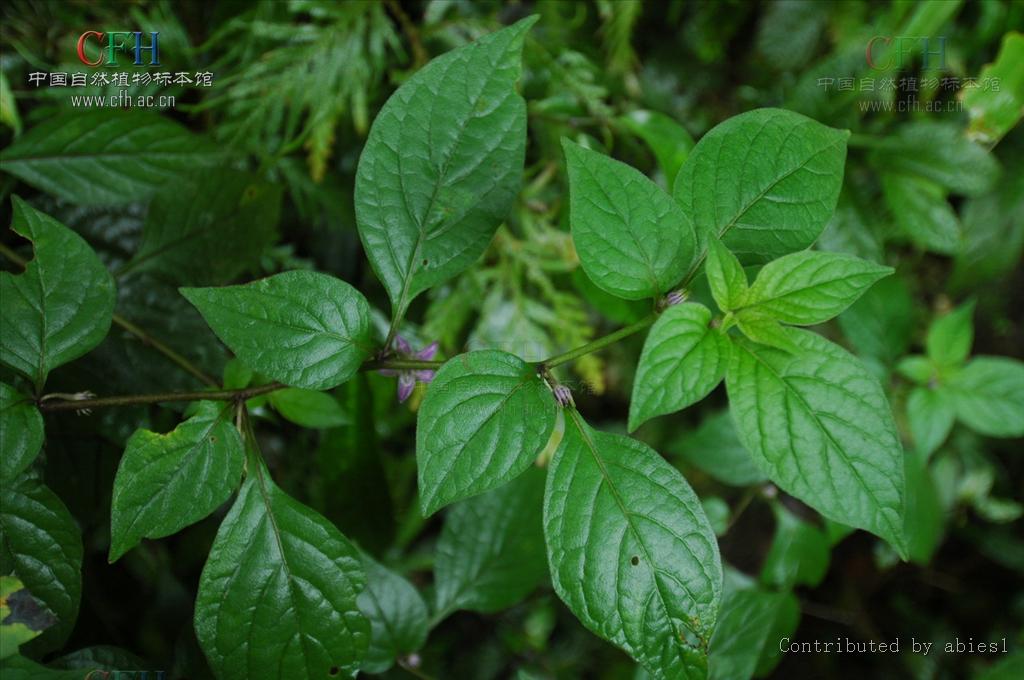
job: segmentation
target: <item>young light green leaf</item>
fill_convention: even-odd
[[[670,117],[656,111],[637,109],[618,118],[617,122],[646,143],[653,153],[669,187],[673,185],[676,176],[694,145],[694,141],[687,131]]]
[[[648,447],[633,439],[592,430],[574,410],[566,410],[566,433],[550,464],[544,503],[544,526],[554,590],[587,628],[626,651],[656,678],[705,678],[707,671],[707,648],[716,620],[721,595],[722,573],[716,538],[693,491],[679,473]]]
[[[967,136],[984,144],[994,145],[1024,117],[1024,34],[1017,31],[1009,31],[1004,34],[1000,50],[994,62],[983,67],[978,77],[978,82],[1001,83],[1000,88],[990,88],[977,87],[964,89],[961,94],[961,101],[968,111],[970,120],[967,130]]]
[[[12,230],[33,242],[35,255],[21,275],[0,271],[0,296],[3,300],[4,318],[0,328],[0,361],[32,379],[38,388],[42,386],[51,370],[83,355],[101,342],[109,330],[115,302],[115,291],[113,278],[86,242],[75,233],[51,217],[35,209],[16,196],[12,198],[13,210]]]
[[[963,229],[946,196],[946,192],[937,184],[921,177],[890,172],[882,172],[881,179],[883,193],[893,219],[904,235],[920,248],[942,254],[954,254],[958,249],[961,241]]]
[[[192,134],[180,124],[151,112],[105,109],[94,111],[66,111],[31,129],[0,154],[0,168],[35,187],[76,204],[91,205],[113,205],[145,200],[157,189],[201,166],[210,166],[223,162],[225,155],[211,142]]]
[[[708,244],[707,260],[705,269],[713,298],[721,311],[726,312],[731,311],[741,305],[748,291],[748,283],[746,274],[738,260],[718,238],[711,238]]]
[[[442,614],[460,609],[482,612],[492,612],[507,608],[519,602],[542,582],[547,574],[542,527],[542,506],[544,487],[544,472],[538,468],[533,468],[508,484],[457,504],[449,511],[437,546],[435,570],[436,611]]]
[[[150,205],[143,228],[141,242],[134,257],[119,273],[148,271],[157,273],[163,280],[182,285],[217,285],[236,279],[239,275],[256,269],[264,252],[276,239],[282,192],[280,188],[262,181],[255,175],[228,168],[218,168],[194,173],[186,180],[175,182],[156,194]],[[227,243],[232,244],[230,248],[222,247]]]
[[[270,393],[269,398],[271,405],[286,419],[303,427],[321,429],[350,425],[352,421],[342,408],[335,397],[327,393],[299,388],[287,388]]]
[[[233,410],[230,404],[201,402],[195,415],[180,424],[171,433],[159,434],[143,429],[137,430],[128,441],[115,478],[111,506],[111,542],[108,559],[113,563],[144,538],[159,538],[171,535],[207,516],[227,500],[240,481],[245,457],[242,441],[232,421]]]
[[[781,589],[788,590],[798,585],[817,586],[825,576],[830,562],[830,545],[828,539],[822,530],[799,518],[780,504],[773,504],[773,512],[776,526],[771,546],[762,566],[760,579],[763,584]]]
[[[888,403],[880,384],[857,359],[825,338],[800,329],[788,328],[786,333],[801,352],[793,354],[739,340],[734,343],[726,379],[730,405],[740,436],[755,461],[774,483],[833,520],[868,530],[890,542],[903,555],[906,551],[903,533],[903,456]]]
[[[181,293],[196,307],[219,338],[247,365],[270,378],[292,386],[310,389],[328,389],[347,381],[372,352],[368,304],[362,294],[345,282],[327,275],[310,271],[290,271],[244,285],[215,288],[181,288]]]
[[[697,429],[685,433],[669,445],[668,451],[708,474],[724,484],[741,487],[763,482],[766,478],[759,468],[754,464],[749,453],[740,441],[728,410],[722,410],[703,417]]]
[[[921,355],[911,355],[903,358],[898,362],[895,368],[897,373],[911,381],[919,385],[926,385],[933,379],[938,379],[938,373],[934,363],[929,359]]]
[[[370,262],[389,295],[396,316],[402,316],[410,301],[420,292],[461,272],[480,256],[513,205],[521,181],[526,139],[526,105],[514,89],[521,72],[520,55],[525,35],[537,18],[531,17],[437,58],[408,79],[388,100],[373,123],[358,166],[355,190],[355,206],[360,236]]]
[[[24,395],[5,383],[0,383],[0,452],[0,482],[5,484],[13,480],[35,460],[42,446],[44,434],[42,417],[30,398]]]
[[[950,376],[946,384],[959,420],[978,433],[995,437],[1024,437],[1024,363],[1006,357],[980,356],[973,359],[962,369]]]
[[[72,631],[77,617],[82,588],[81,574],[83,551],[81,535],[75,521],[60,499],[38,479],[25,474],[0,486],[0,573],[15,575],[33,595],[57,617],[57,623],[43,632],[40,636],[22,646],[22,653],[42,654],[60,647]]]
[[[426,516],[450,503],[496,487],[516,477],[530,466],[547,442],[555,421],[557,406],[549,389],[533,367],[513,355],[494,350],[483,350],[460,355],[448,361],[436,374],[419,409],[416,445],[421,508]]]
[[[945,388],[914,387],[907,398],[907,419],[916,450],[926,459],[944,442],[952,428],[955,418],[955,412],[953,400]]]
[[[728,360],[728,340],[716,329],[710,328],[711,312],[701,304],[687,303],[670,307],[660,316],[648,335],[638,364],[629,411],[629,428],[631,432],[651,418],[681,410],[707,396],[723,378]]]
[[[974,302],[971,301],[936,319],[929,328],[925,343],[928,356],[939,369],[960,366],[968,358],[973,340],[973,320]]]
[[[844,311],[878,280],[891,274],[894,269],[849,255],[817,251],[802,251],[784,256],[767,264],[761,269],[744,300],[744,309],[756,310],[787,324],[808,325],[823,323]]]
[[[360,668],[362,673],[379,674],[391,668],[398,657],[417,651],[425,643],[428,632],[428,613],[426,605],[416,588],[407,580],[363,553],[362,565],[366,575],[367,584],[357,600],[360,609],[371,624],[371,637],[368,650]]]
[[[690,220],[670,196],[636,169],[563,138],[570,188],[570,220],[573,240],[583,269],[596,285],[608,292],[626,299],[644,299],[663,293],[680,280],[694,259],[696,243]]]
[[[733,253],[753,261],[768,261],[784,254],[807,248],[820,235],[835,208],[843,178],[848,131],[832,129],[802,115],[779,109],[758,109],[731,118],[712,129],[696,145],[676,178],[673,194],[693,221],[699,243],[705,248],[712,238],[720,238]]]
[[[709,676],[711,680],[737,680],[767,674],[780,659],[779,641],[795,632],[800,616],[799,603],[790,592],[772,592],[758,587],[756,583],[727,568],[723,598],[717,626],[711,640],[709,656]]]
[[[310,680],[336,675],[354,676],[369,646],[371,625],[357,607],[357,598],[367,582],[357,551],[330,522],[276,488],[265,469],[252,470],[232,508],[220,528],[201,576],[195,609],[195,629],[200,644],[218,678],[243,680],[263,674],[269,668],[282,677]]]
[[[756,343],[781,350],[788,353],[798,353],[799,349],[792,341],[785,328],[774,318],[755,309],[743,309],[735,318],[738,327],[746,337]]]

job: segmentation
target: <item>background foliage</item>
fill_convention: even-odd
[[[1021,395],[1012,358],[1021,359],[1024,222],[1024,136],[1021,132],[1024,6],[1016,2],[420,2],[94,3],[9,1],[2,12],[2,223],[22,212],[40,257],[50,215],[82,238],[47,243],[78,286],[62,308],[98,310],[117,305],[109,334],[82,319],[72,342],[52,345],[53,369],[4,354],[0,377],[23,392],[131,394],[261,385],[260,369],[230,358],[196,288],[238,283],[295,269],[329,273],[348,282],[371,301],[365,312],[374,337],[386,335],[389,301],[409,307],[400,333],[417,351],[437,340],[444,358],[468,349],[501,349],[537,362],[641,319],[648,310],[592,284],[568,234],[569,180],[560,139],[569,137],[568,156],[596,150],[623,160],[670,190],[696,140],[729,117],[760,107],[786,108],[851,134],[839,204],[816,250],[851,254],[895,269],[838,318],[815,329],[854,352],[884,384],[907,455],[909,563],[865,531],[852,533],[778,490],[752,465],[727,413],[724,387],[682,412],[648,420],[629,411],[642,334],[579,359],[561,371],[587,421],[606,432],[632,431],[685,473],[716,532],[726,569],[724,598],[711,648],[711,677],[1018,677],[1024,620]],[[362,611],[399,612],[389,636],[374,635],[364,672],[444,678],[644,677],[628,657],[586,631],[552,591],[541,528],[542,476],[535,469],[506,486],[424,517],[431,500],[417,498],[416,419],[424,388],[396,408],[394,377],[360,373],[324,397],[296,388],[253,397],[251,425],[268,467],[268,500],[301,525],[288,495],[322,514],[363,550],[355,556],[325,539],[304,561],[362,562],[370,588],[358,597]],[[199,523],[162,526],[111,546],[111,495],[125,447],[158,447],[187,427],[237,436],[222,412],[176,404],[45,412],[46,447],[25,478],[12,432],[33,432],[33,417],[4,386],[4,517],[17,517],[18,501],[48,508],[57,528],[78,527],[48,549],[82,568],[53,574],[49,587],[68,595],[55,622],[21,651],[54,667],[162,668],[172,677],[211,677],[193,630],[193,602],[212,595],[199,576],[221,521],[247,525],[224,505],[231,486],[196,502]],[[432,58],[532,13],[540,17],[525,40],[520,86],[529,113],[525,176],[498,233],[474,267],[415,298],[369,268],[355,225],[354,174],[370,125],[391,93]],[[146,86],[177,98],[175,109],[119,113],[73,108],[67,89],[28,86],[32,71],[77,71],[74,42],[83,30],[123,30],[160,30],[164,69],[214,72],[213,88]],[[901,67],[874,72],[863,58],[868,39],[878,36],[946,36],[943,78],[1000,77],[1000,93],[938,83],[913,90],[901,78],[930,76],[918,47]],[[777,654],[780,636],[801,640],[903,640],[900,655]],[[910,640],[1006,640],[1011,654],[910,654]],[[894,90],[825,90],[820,78],[893,78]],[[32,251],[26,240],[6,230],[4,270],[19,274]],[[917,111],[870,110],[870,102],[919,102]],[[711,307],[716,291],[700,276],[693,297]],[[79,359],[73,347],[91,333],[103,343]],[[234,508],[243,514],[258,490],[247,481]],[[229,461],[197,473],[238,478]],[[1004,381],[999,400],[967,398]],[[22,578],[31,593],[46,600],[48,584]],[[229,579],[233,555],[220,555],[225,564],[211,578]],[[4,287],[3,319],[20,310]],[[86,137],[106,153],[75,153]],[[214,328],[177,291],[183,286]],[[4,570],[19,552],[5,543]],[[4,594],[22,587],[3,579]]]

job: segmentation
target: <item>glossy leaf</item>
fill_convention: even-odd
[[[711,328],[711,312],[701,304],[687,303],[670,307],[660,316],[648,334],[637,367],[629,413],[629,430],[632,431],[651,418],[681,410],[707,396],[722,380],[728,360],[728,340],[716,329]]]
[[[358,598],[358,606],[371,624],[370,644],[360,668],[363,673],[378,674],[390,669],[397,658],[419,650],[426,640],[428,631],[428,614],[426,605],[415,587],[400,575],[380,564],[364,553],[362,557],[362,564],[366,575],[367,585]]]
[[[5,482],[0,489],[0,573],[12,574],[58,618],[56,624],[44,631],[41,636],[23,645],[23,653],[44,653],[60,647],[72,631],[77,617],[82,589],[81,573],[83,554],[82,538],[75,521],[60,499],[39,480],[26,474],[11,482]]]
[[[1024,437],[1024,363],[1005,357],[980,356],[973,359],[962,369],[949,378],[947,384],[959,420],[978,433],[995,437]]]
[[[555,420],[556,404],[550,390],[531,365],[510,354],[494,350],[482,350],[457,356],[447,362],[436,374],[419,409],[416,437],[416,450],[421,508],[426,516],[450,503],[496,487],[516,477],[530,466],[547,442]]]
[[[655,296],[666,291],[679,281],[693,262],[695,254],[695,238],[690,220],[669,195],[634,168],[564,139],[563,144],[569,177],[570,219],[573,240],[583,269],[594,283],[605,291],[626,299],[641,299]]]
[[[370,262],[388,293],[397,316],[402,316],[410,301],[422,291],[454,276],[479,258],[512,207],[521,182],[526,140],[526,105],[514,89],[521,72],[520,55],[525,35],[537,18],[532,17],[436,58],[411,77],[390,97],[375,119],[359,162],[355,190],[355,207],[360,236]]]
[[[326,389],[339,385],[350,378],[372,351],[369,322],[369,307],[362,294],[345,282],[324,274],[308,271],[291,271],[243,285],[218,288],[184,288],[180,291],[200,312],[219,338],[247,365],[266,376],[292,386],[310,389]]]
[[[725,312],[730,311],[740,306],[745,298],[748,290],[748,283],[746,274],[738,260],[719,239],[711,239],[708,245],[706,272],[712,295],[720,310]]]
[[[754,342],[766,346],[776,348],[788,353],[798,353],[799,349],[792,341],[785,328],[774,317],[759,312],[755,309],[741,311],[736,317],[737,326],[745,336]]]
[[[337,427],[351,424],[351,419],[344,411],[336,398],[328,393],[298,388],[287,388],[270,393],[269,398],[271,405],[286,419],[303,427],[319,429]]]
[[[709,131],[695,146],[676,179],[673,193],[692,220],[700,243],[705,249],[711,238],[718,238],[743,260],[764,261],[808,247],[820,235],[835,208],[843,178],[848,132],[830,128],[799,114],[779,109],[758,109],[730,118]]]
[[[448,513],[437,546],[435,565],[436,612],[444,613],[460,609],[484,612],[492,612],[507,608],[519,602],[540,584],[547,574],[542,527],[542,510],[544,475],[542,470],[534,468],[508,484],[453,506]]]
[[[774,483],[831,519],[873,532],[891,543],[900,553],[905,554],[903,531],[903,453],[898,440],[889,405],[878,382],[857,359],[819,335],[791,327],[785,332],[801,352],[794,355],[741,340],[734,343],[726,380],[731,409],[740,436],[755,461]]]
[[[744,299],[744,308],[759,311],[787,324],[810,325],[822,323],[841,313],[877,281],[893,272],[892,268],[876,264],[850,255],[817,251],[804,251],[784,256],[765,265],[758,274]]]
[[[593,431],[575,411],[567,411],[566,433],[550,465],[544,504],[544,526],[554,590],[587,628],[626,651],[656,678],[706,678],[708,642],[714,629],[721,595],[722,572],[716,539],[696,496],[679,473],[647,446],[630,438]]]
[[[0,383],[0,449],[4,453],[0,457],[0,482],[7,483],[14,479],[35,460],[42,446],[44,434],[42,416],[30,398],[4,383]]]
[[[143,429],[136,431],[128,441],[115,478],[111,506],[111,540],[109,559],[114,562],[144,538],[159,538],[171,535],[204,518],[225,502],[240,482],[245,456],[241,438],[233,422],[233,409],[230,403],[201,402],[196,414],[165,435]]]
[[[357,551],[339,531],[321,516],[291,498],[272,483],[265,469],[252,471],[228,515],[222,523],[201,576],[195,610],[195,628],[200,644],[217,676],[225,680],[255,678],[270,669],[283,677],[306,679],[355,674],[368,648],[371,627],[357,606],[357,598],[367,582]]]
[[[38,387],[43,385],[51,370],[83,355],[101,342],[109,330],[115,301],[114,280],[86,242],[75,233],[51,217],[33,208],[17,197],[13,197],[13,230],[34,243],[34,257],[20,275],[0,271],[0,293],[4,306],[4,319],[0,327],[0,361],[32,379]]]
[[[223,162],[225,155],[210,142],[191,133],[178,123],[155,113],[104,108],[96,111],[68,111],[32,128],[0,154],[0,168],[33,186],[73,203],[92,205],[115,205],[147,199],[156,190],[201,166],[210,166]]]

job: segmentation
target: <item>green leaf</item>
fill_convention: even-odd
[[[727,502],[716,496],[701,498],[701,505],[716,536],[722,536],[728,531],[731,512]]]
[[[0,450],[4,451],[0,459],[0,482],[7,483],[14,479],[36,459],[43,443],[44,431],[42,417],[32,400],[5,383],[0,383]]]
[[[402,317],[410,301],[419,293],[461,272],[482,255],[495,231],[512,208],[520,185],[526,143],[526,105],[514,89],[521,72],[520,55],[525,35],[537,18],[531,17],[436,58],[410,78],[388,99],[373,124],[358,166],[355,189],[355,206],[360,236],[371,265],[387,291],[397,317]]]
[[[980,434],[996,437],[1024,437],[1024,363],[1005,357],[980,356],[973,359],[962,369],[950,377],[946,384],[959,420]]]
[[[734,576],[735,572],[727,569],[724,593],[717,626],[710,643],[709,668],[711,680],[739,680],[768,673],[780,659],[779,640],[795,633],[800,617],[799,603],[790,592],[772,592],[758,587],[746,577]]]
[[[1002,44],[994,62],[986,65],[981,71],[977,81],[989,83],[999,82],[999,88],[977,87],[964,89],[961,100],[968,112],[970,120],[967,131],[968,137],[989,145],[994,145],[1019,122],[1024,112],[1024,35],[1016,31],[1004,33]]]
[[[891,274],[894,269],[849,255],[816,251],[803,251],[782,257],[767,264],[760,270],[744,300],[744,309],[756,310],[787,324],[808,325],[823,323],[844,311],[878,280]]]
[[[65,670],[61,669],[51,669],[22,656],[17,655],[3,660],[0,664],[0,670],[4,680],[81,680],[89,674],[80,669]]]
[[[617,121],[630,132],[644,141],[654,154],[669,187],[673,185],[674,180],[694,145],[694,141],[687,131],[670,117],[656,111],[638,109],[619,117]]]
[[[760,579],[763,584],[785,590],[801,585],[816,587],[824,577],[828,569],[830,558],[830,545],[828,539],[822,530],[799,518],[780,504],[773,504],[773,512],[776,526],[771,546],[762,566]]]
[[[909,347],[914,330],[917,307],[904,280],[897,275],[880,280],[872,286],[852,305],[837,318],[844,335],[858,354],[890,364],[905,354]]]
[[[705,678],[708,642],[714,629],[721,595],[722,574],[716,539],[695,494],[679,473],[647,446],[631,438],[593,431],[574,410],[567,410],[566,433],[550,464],[544,503],[544,526],[554,590],[587,628],[626,651],[656,678]]]
[[[136,655],[126,650],[111,645],[96,645],[76,650],[51,661],[51,667],[59,669],[93,669],[100,668],[110,670],[135,669],[142,669],[146,667],[146,662]]]
[[[855,357],[818,335],[791,327],[785,331],[801,353],[791,354],[739,340],[734,344],[726,380],[731,409],[742,441],[751,453],[755,462],[777,485],[835,521],[871,531],[890,542],[900,553],[905,554],[903,528],[903,454],[896,433],[890,409],[880,384]]]
[[[332,395],[314,390],[295,388],[287,388],[270,393],[269,398],[271,405],[287,420],[303,427],[321,429],[350,425],[352,421]]]
[[[370,644],[360,668],[362,673],[379,674],[390,669],[397,658],[419,650],[426,640],[428,632],[428,613],[426,605],[419,593],[409,581],[362,553],[362,563],[366,576],[367,584],[357,600],[360,609],[372,625]]]
[[[0,576],[0,659],[6,659],[18,653],[19,646],[39,636],[43,631],[56,623],[54,615],[27,590],[18,578],[11,576]]]
[[[927,455],[919,451],[908,451],[905,458],[906,496],[905,533],[907,537],[909,558],[918,564],[927,565],[941,542],[944,526],[944,512],[940,503],[934,479],[927,463]]]
[[[748,283],[746,274],[738,260],[719,239],[714,238],[709,241],[706,268],[706,273],[713,298],[721,311],[726,312],[731,311],[741,305],[748,291]]]
[[[13,210],[12,230],[33,242],[35,255],[20,276],[0,271],[0,293],[4,306],[4,320],[0,327],[0,361],[32,379],[38,389],[42,386],[51,370],[83,355],[101,342],[109,330],[115,301],[114,280],[86,242],[72,231],[49,216],[36,210],[16,196],[12,198]]]
[[[548,440],[556,418],[556,404],[546,384],[537,374],[535,368],[510,354],[494,350],[482,350],[457,356],[445,363],[435,376],[419,409],[416,436],[416,449],[421,508],[426,517],[450,503],[496,487],[516,477],[531,465]]]
[[[460,609],[482,612],[493,612],[510,607],[523,599],[543,581],[547,573],[542,526],[542,507],[544,484],[544,472],[534,467],[512,482],[482,495],[457,503],[448,513],[437,546],[435,562],[436,611],[442,614]]]
[[[660,316],[648,335],[638,363],[629,412],[629,428],[631,432],[651,418],[681,410],[707,396],[722,380],[728,360],[728,340],[716,329],[710,328],[711,312],[701,304],[687,303],[670,307]]]
[[[244,285],[215,288],[182,288],[181,293],[197,308],[220,339],[246,364],[256,371],[288,385],[310,389],[328,389],[347,381],[372,352],[369,319],[369,307],[362,294],[345,282],[324,274],[308,271],[290,271]]]
[[[939,123],[927,121],[914,121],[897,126],[893,134],[884,138],[872,154],[871,163],[885,172],[923,178],[953,193],[965,195],[977,195],[988,191],[999,178],[1000,168],[994,156],[982,147],[968,139],[960,125],[955,123]]]
[[[73,203],[89,205],[115,205],[144,200],[158,189],[201,166],[211,166],[223,162],[224,154],[211,142],[192,134],[180,124],[151,112],[105,109],[98,111],[62,113],[31,129],[0,154],[0,168],[37,188]]]
[[[926,385],[931,381],[938,378],[938,372],[933,362],[924,356],[918,355],[911,355],[901,359],[896,366],[896,372],[908,379],[920,385]]]
[[[16,576],[32,594],[57,616],[57,623],[43,632],[42,636],[24,645],[23,651],[40,654],[60,647],[70,634],[77,618],[82,588],[81,570],[83,555],[82,539],[75,521],[59,498],[38,479],[23,474],[16,480],[3,484],[0,490],[0,572]]]
[[[955,411],[953,401],[947,391],[941,388],[916,387],[911,390],[907,400],[907,416],[909,428],[917,451],[927,460],[931,455],[947,438],[955,420]]]
[[[790,353],[798,353],[799,349],[792,341],[785,328],[774,318],[756,310],[742,310],[735,318],[738,327],[746,337],[756,343],[781,350]]]
[[[569,176],[570,220],[573,240],[583,269],[596,285],[608,292],[626,299],[650,298],[666,291],[681,279],[695,258],[695,238],[690,220],[670,196],[637,170],[616,160],[563,139],[563,144]]]
[[[947,200],[945,191],[937,184],[925,178],[888,172],[882,172],[881,179],[884,197],[895,224],[916,246],[929,251],[944,254],[953,254],[958,250],[962,236],[963,228]]]
[[[694,148],[676,179],[673,193],[693,221],[699,242],[705,247],[712,238],[719,238],[734,253],[751,261],[769,261],[781,255],[806,248],[813,243],[825,227],[836,205],[843,177],[848,131],[832,129],[799,114],[779,109],[759,109],[730,118],[707,133]]]
[[[359,555],[345,537],[323,517],[286,495],[269,480],[265,469],[252,470],[229,514],[222,523],[201,576],[195,610],[196,635],[217,677],[226,680],[251,678],[270,669],[282,677],[305,679],[355,675],[368,647],[371,629],[356,600],[366,583]]]
[[[257,176],[227,168],[218,168],[197,173],[184,180],[174,182],[158,193],[151,202],[143,228],[141,242],[134,257],[119,273],[149,271],[172,283],[187,285],[217,285],[236,279],[239,275],[256,270],[263,252],[276,241],[281,199],[281,188],[261,181]]]
[[[961,365],[968,357],[973,341],[973,320],[974,302],[971,301],[934,320],[929,328],[925,343],[928,357],[941,369]]]
[[[750,455],[739,439],[730,414],[727,409],[703,416],[697,429],[685,433],[669,445],[669,452],[682,458],[688,463],[700,469],[722,483],[741,487],[765,481],[766,477],[753,462]]]
[[[242,441],[232,421],[233,406],[229,403],[200,402],[197,413],[169,433],[160,434],[144,429],[137,430],[128,441],[115,478],[111,506],[111,542],[108,559],[113,563],[144,538],[160,538],[171,535],[207,516],[227,500],[240,481],[245,457]]]

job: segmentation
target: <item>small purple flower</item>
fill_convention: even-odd
[[[665,299],[665,306],[674,306],[686,301],[688,296],[685,290],[677,290],[669,292]]]
[[[435,370],[423,369],[414,370],[410,369],[382,369],[378,371],[381,375],[398,377],[397,394],[400,403],[405,402],[411,395],[417,382],[428,383],[432,380],[435,374]],[[431,343],[419,351],[414,352],[409,342],[399,335],[395,337],[394,346],[397,357],[401,359],[426,360],[432,360],[436,354],[439,346],[436,341]]]
[[[559,384],[554,387],[553,392],[556,400],[563,408],[571,405],[574,406],[574,401],[570,390],[566,385]]]

